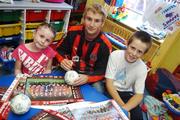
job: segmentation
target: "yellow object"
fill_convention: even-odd
[[[25,34],[26,32],[26,39],[28,40],[32,40],[33,38],[33,33],[35,30],[36,29],[32,30],[26,30]]]
[[[57,32],[56,36],[54,41],[58,41],[59,40],[63,37],[64,33],[65,32]]]
[[[26,23],[26,28],[29,29],[35,29],[41,24],[43,23]]]
[[[26,30],[26,40],[32,40],[33,38],[33,32],[36,30],[34,29],[32,30]],[[64,32],[57,32],[56,36],[54,41],[57,41],[61,39],[64,34]]]
[[[152,120],[159,120],[159,117],[157,116],[152,116]]]
[[[15,23],[17,24],[6,24],[0,25],[0,37],[6,36],[10,36],[19,34],[21,30],[21,25],[23,24],[19,23]]]
[[[169,96],[176,102],[174,103],[180,104],[180,99],[179,95],[173,94],[169,94]]]

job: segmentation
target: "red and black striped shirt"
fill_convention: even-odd
[[[72,26],[69,30],[65,39],[58,45],[57,50],[58,54],[56,56],[57,60],[60,62],[66,57],[68,56],[69,59],[73,59],[74,57],[78,57],[79,59],[79,61],[78,62],[74,62],[73,69],[79,73],[85,74],[88,75],[88,82],[94,82],[105,79],[104,78],[104,76],[108,60],[109,55],[112,50],[112,46],[110,42],[106,36],[102,33],[99,34],[93,41],[89,41],[85,40],[84,29],[84,27],[82,26]]]

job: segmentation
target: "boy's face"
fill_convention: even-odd
[[[34,42],[37,48],[42,49],[44,49],[48,47],[51,43],[54,37],[54,35],[52,31],[47,27],[43,27],[43,26],[39,28],[38,28],[36,32],[35,30],[34,37]]]
[[[83,19],[84,19],[84,23],[85,29],[86,34],[92,37],[95,36],[96,37],[99,33],[100,32],[103,25],[103,19],[102,21],[103,17],[101,14],[97,13],[93,13],[93,12],[89,10],[88,12],[87,10],[87,13]]]
[[[143,56],[146,50],[147,50],[148,46],[146,43],[144,43],[138,39],[137,38],[133,38],[133,40],[127,47],[125,54],[125,58],[127,62],[132,63],[134,62],[141,57],[142,57],[142,54]]]

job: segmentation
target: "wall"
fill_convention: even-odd
[[[180,63],[180,53],[178,49],[180,49],[180,29],[178,29],[175,33],[169,34],[166,39],[161,46],[158,53],[154,58],[152,62],[152,67],[154,72],[157,68],[162,67],[167,69],[171,72],[173,72],[175,69]]]

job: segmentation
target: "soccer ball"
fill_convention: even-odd
[[[75,80],[79,78],[79,74],[75,71],[73,70],[69,70],[71,71],[67,71],[64,77],[66,83],[70,85],[73,85]]]
[[[30,110],[31,102],[30,98],[26,95],[22,94],[20,94],[16,95],[13,99],[12,97],[10,104],[11,110],[16,114],[20,114],[18,115],[23,114],[27,112],[28,112],[29,108]]]

